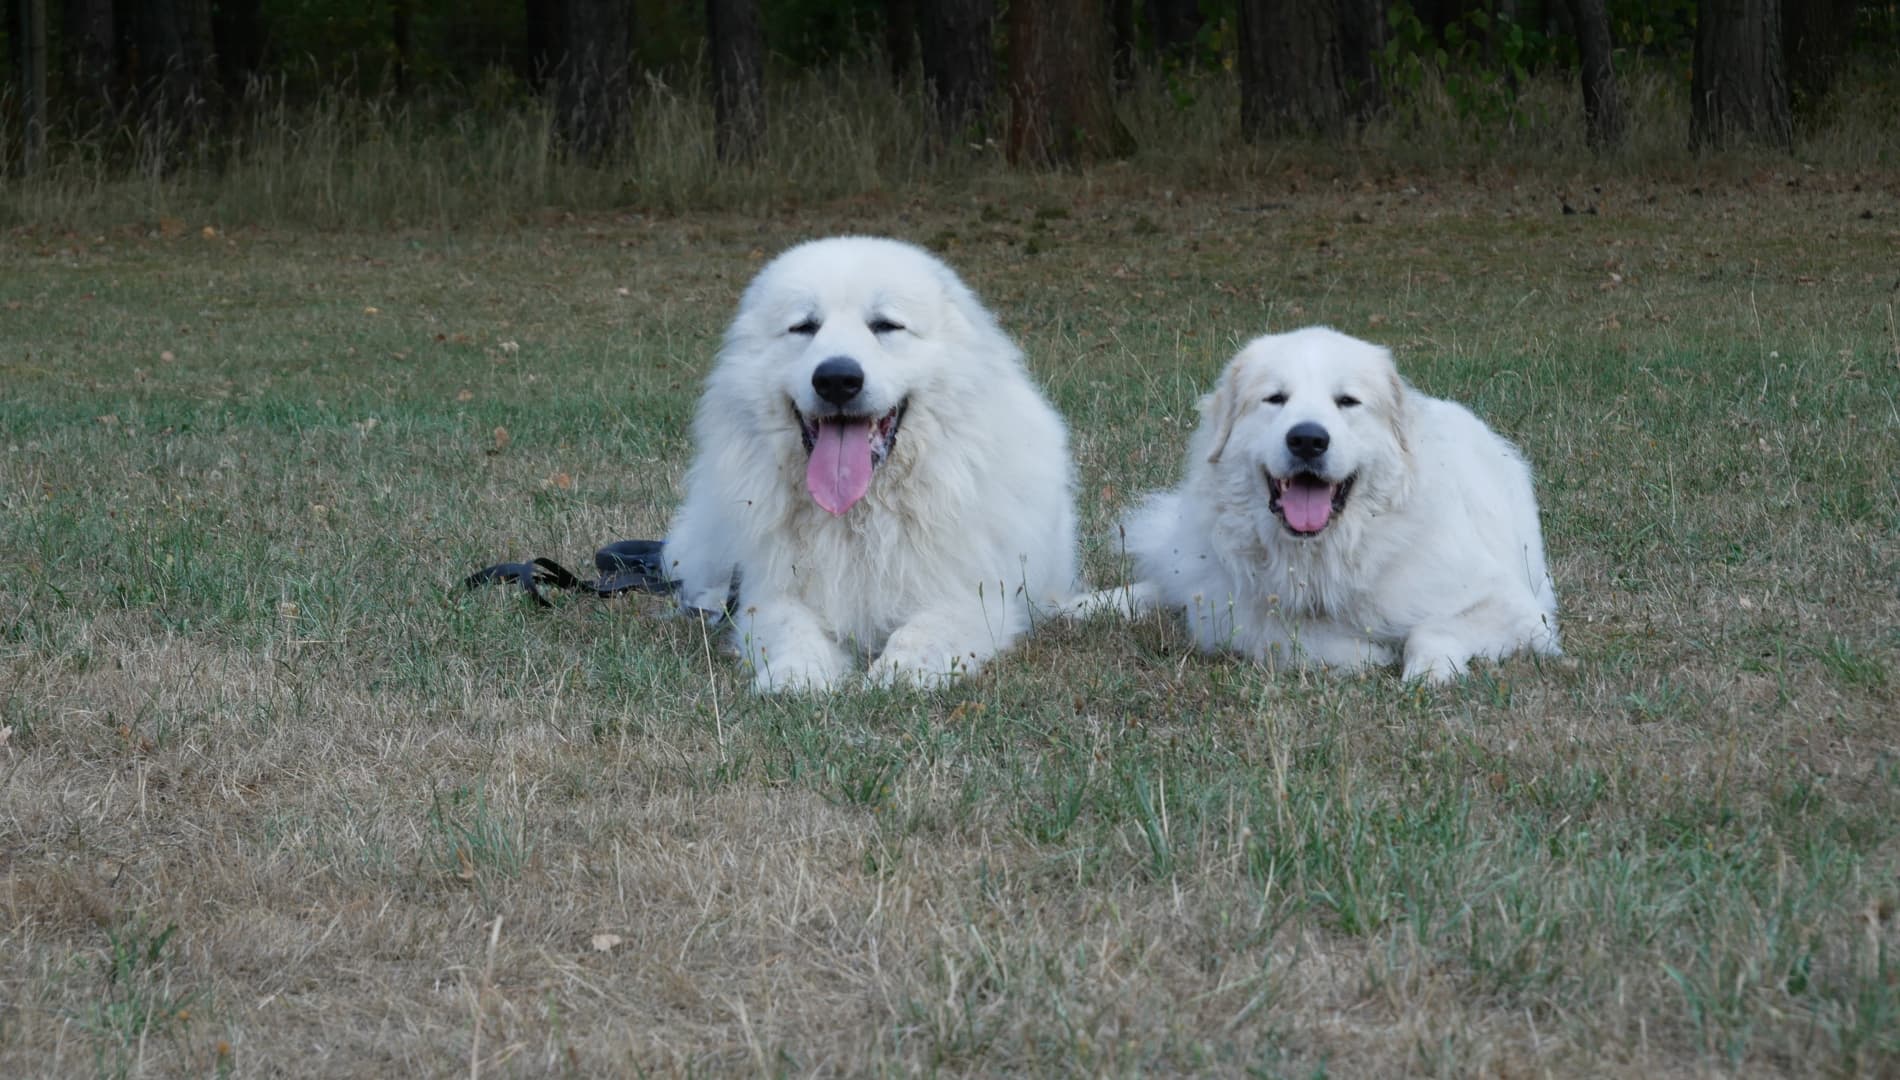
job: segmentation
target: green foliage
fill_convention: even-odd
[[[524,5],[508,0],[459,0],[455,3],[419,3],[414,0],[373,0],[369,4],[334,0],[262,0],[260,18],[267,31],[261,75],[291,93],[293,100],[308,100],[326,88],[348,85],[372,94],[395,86],[397,64],[407,64],[407,82],[413,87],[475,87],[490,77],[491,69],[524,69],[526,50]],[[400,54],[395,35],[397,7],[406,8],[409,18],[407,56]]]
[[[1676,58],[1686,72],[1693,44],[1697,5],[1696,0],[1610,0],[1606,7],[1613,42],[1638,54]]]
[[[883,27],[883,5],[875,0],[779,0],[761,6],[762,28],[768,50],[800,70],[866,58],[880,50]]]
[[[1399,0],[1389,11],[1389,36],[1380,56],[1382,72],[1401,111],[1415,107],[1431,86],[1440,87],[1460,119],[1475,123],[1488,137],[1541,119],[1520,94],[1535,72],[1550,66],[1575,64],[1575,43],[1568,39],[1557,39],[1506,14],[1495,15],[1475,6],[1447,25],[1441,36],[1432,32],[1407,0]]]

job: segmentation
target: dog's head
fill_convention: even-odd
[[[1254,339],[1228,363],[1216,392],[1203,402],[1203,429],[1208,462],[1259,487],[1260,495],[1287,535],[1303,540],[1317,538],[1363,501],[1389,499],[1403,483],[1410,466],[1406,439],[1406,389],[1387,350],[1322,326]]]
[[[1016,353],[983,307],[945,264],[921,249],[894,240],[863,237],[841,237],[810,242],[788,250],[765,267],[747,289],[726,340],[722,359],[752,384],[748,391],[767,410],[778,409],[785,424],[756,424],[760,437],[790,437],[801,441],[807,462],[806,483],[812,498],[829,513],[842,515],[865,496],[875,474],[896,452],[907,413],[952,382],[977,378],[971,358],[1014,357]]]

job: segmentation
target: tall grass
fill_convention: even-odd
[[[349,228],[507,221],[545,210],[765,209],[928,184],[1015,183],[1024,179],[981,128],[945,136],[936,130],[920,86],[894,83],[877,66],[855,65],[793,75],[770,86],[767,145],[757,162],[736,166],[716,160],[711,107],[698,72],[649,77],[628,97],[619,148],[605,160],[585,163],[562,151],[550,105],[498,80],[454,98],[401,98],[343,88],[294,106],[280,87],[261,87],[232,129],[203,133],[185,150],[160,163],[154,133],[106,125],[56,141],[38,175],[0,175],[0,223],[64,226],[186,216],[223,222]],[[1563,73],[1544,73],[1476,97],[1428,69],[1367,127],[1337,139],[1248,144],[1239,136],[1237,84],[1225,70],[1147,71],[1119,99],[1119,111],[1138,143],[1131,161],[1093,166],[1094,179],[1195,188],[1244,186],[1265,172],[1287,167],[1530,168],[1571,175],[1580,171],[1754,168],[1763,159],[1746,151],[1715,160],[1687,148],[1688,87],[1674,68],[1634,67],[1621,74],[1629,137],[1618,151],[1600,158],[1587,148],[1577,87]],[[1890,123],[1897,91],[1891,80],[1871,74],[1842,80],[1842,89],[1802,126],[1793,161],[1817,167],[1866,170],[1900,163],[1900,134]],[[0,159],[17,159],[18,147],[0,145]]]

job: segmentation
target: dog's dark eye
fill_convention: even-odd
[[[1340,395],[1335,398],[1335,405],[1340,408],[1358,407],[1361,403],[1359,399],[1350,395]]]
[[[903,325],[886,318],[872,320],[868,325],[874,334],[880,335],[906,329]]]
[[[1284,405],[1289,398],[1284,392],[1279,392],[1268,396],[1263,399],[1266,403],[1276,405]]]
[[[788,333],[804,336],[814,336],[820,328],[820,324],[815,320],[809,317],[788,328]]]

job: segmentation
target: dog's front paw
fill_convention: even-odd
[[[1402,678],[1406,681],[1422,681],[1430,684],[1441,685],[1460,679],[1466,672],[1466,664],[1454,656],[1438,654],[1411,653],[1402,670]]]
[[[825,693],[836,689],[847,673],[847,667],[832,656],[794,651],[775,656],[763,651],[753,661],[755,671],[754,688],[759,693],[789,692],[796,693]]]
[[[908,685],[924,688],[939,687],[973,671],[975,666],[972,659],[944,646],[933,646],[929,643],[913,644],[891,644],[867,670],[866,677],[871,684],[882,687]]]

